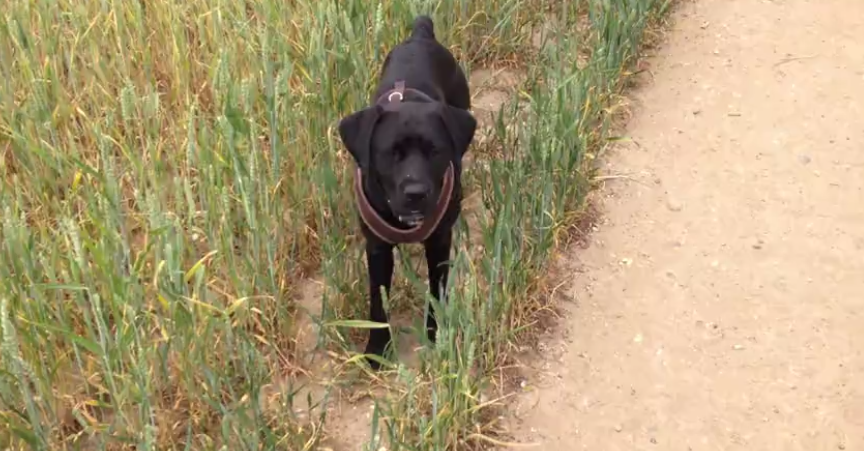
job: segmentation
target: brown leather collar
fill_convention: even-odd
[[[451,162],[445,173],[440,195],[437,201],[434,211],[431,216],[424,219],[422,223],[410,229],[399,229],[392,226],[379,216],[367,199],[363,188],[361,168],[357,168],[354,189],[357,203],[362,220],[377,237],[389,244],[418,243],[424,241],[433,233],[448,210],[454,186],[454,168]]]
[[[410,229],[399,229],[394,227],[381,218],[371,205],[366,197],[363,187],[361,168],[357,167],[354,188],[356,201],[362,220],[377,237],[390,244],[417,243],[424,241],[433,233],[446,213],[449,206],[454,186],[454,169],[452,161],[446,170],[443,182],[441,192],[433,213],[420,224]],[[411,88],[406,88],[404,80],[396,80],[394,88],[381,95],[375,103],[396,109],[403,102],[406,92],[412,92],[425,100],[434,101],[431,97],[421,91]]]

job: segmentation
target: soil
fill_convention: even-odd
[[[565,317],[542,339],[545,351],[526,360],[524,388],[508,419],[517,442],[538,444],[541,450],[864,450],[864,134],[864,2],[853,0],[702,0],[678,6],[667,40],[650,62],[650,78],[631,95],[635,105],[627,133],[632,139],[605,156],[606,185],[601,191],[603,219],[590,238],[590,248],[575,250],[559,264],[572,274]]]

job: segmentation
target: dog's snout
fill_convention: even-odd
[[[426,199],[429,194],[429,187],[425,184],[417,182],[411,182],[404,185],[403,192],[407,200],[411,202],[420,202]]]

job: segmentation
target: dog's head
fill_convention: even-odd
[[[351,114],[341,120],[338,127],[341,139],[366,176],[377,180],[383,187],[391,212],[405,224],[411,226],[416,225],[434,210],[441,188],[445,173],[451,162],[458,165],[467,151],[475,132],[477,123],[474,117],[467,111],[438,102],[401,102],[394,107],[383,107],[377,104]]]

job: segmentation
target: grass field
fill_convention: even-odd
[[[354,356],[364,337],[349,320],[367,318],[364,260],[347,179],[353,163],[340,144],[334,125],[341,116],[365,104],[387,50],[405,36],[416,13],[432,14],[438,36],[468,69],[496,64],[518,67],[526,79],[483,141],[472,147],[466,192],[481,199],[482,211],[469,229],[470,210],[457,233],[450,300],[440,315],[438,345],[423,352],[419,369],[393,364],[369,427],[377,431],[367,449],[410,450],[475,449],[503,439],[493,421],[498,404],[481,396],[544,306],[541,288],[548,256],[568,235],[589,189],[589,161],[610,137],[608,127],[625,76],[638,52],[645,30],[667,9],[669,0],[591,0],[552,2],[535,0],[345,1],[184,1],[8,0],[0,30],[0,203],[0,449],[191,449],[200,450],[317,449],[327,418],[299,418],[291,387],[264,403],[262,388],[301,372],[295,325],[297,290],[307,276],[324,280],[321,346],[362,377],[371,378]],[[394,298],[422,316],[425,283],[404,266],[396,275]],[[537,48],[536,30],[546,27],[548,39]]]

